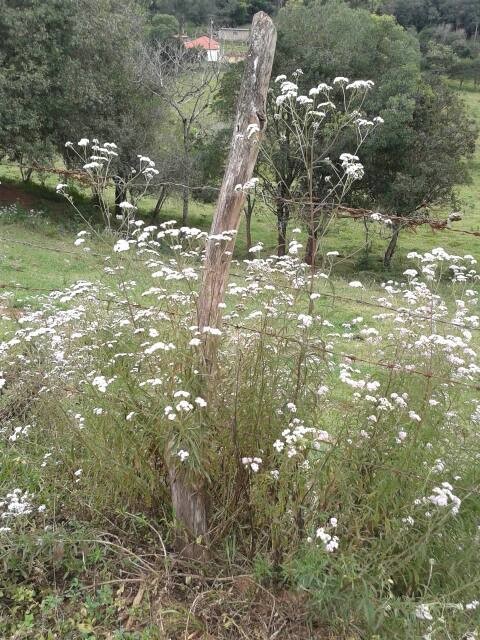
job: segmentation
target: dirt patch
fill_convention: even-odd
[[[33,210],[38,211],[43,211],[58,216],[59,220],[64,218],[67,206],[63,199],[55,199],[55,194],[51,193],[32,183],[27,187],[19,183],[2,183],[0,186],[0,206],[16,204],[23,209],[27,211]]]
[[[187,576],[189,585],[176,580],[176,575],[151,576],[137,586],[128,587],[128,583],[121,585],[117,595],[121,594],[122,604],[117,617],[125,626],[126,630],[141,632],[145,625],[145,619],[152,621],[163,631],[165,637],[175,640],[302,640],[333,640],[327,629],[309,623],[308,609],[305,596],[286,592],[275,593],[260,586],[247,576],[237,579],[223,579],[223,584],[205,584],[199,576]]]
[[[22,317],[24,313],[21,309],[12,307],[8,307],[0,306],[0,318],[14,319],[17,320]]]
[[[22,189],[19,185],[9,184],[0,184],[0,205],[19,204],[22,208],[29,209],[33,208],[38,205],[38,198]]]

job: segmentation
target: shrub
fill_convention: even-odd
[[[236,547],[238,557],[251,557],[260,576],[308,591],[319,612],[339,628],[404,638],[420,632],[438,638],[476,628],[476,559],[478,552],[478,428],[480,404],[472,393],[478,374],[475,331],[478,327],[475,259],[453,256],[440,249],[411,257],[418,266],[405,272],[405,282],[387,282],[380,293],[369,292],[359,283],[334,280],[335,255],[330,256],[329,269],[312,273],[298,258],[253,258],[236,267],[229,286],[217,366],[208,380],[201,364],[201,339],[195,320],[196,287],[201,274],[201,253],[206,234],[196,229],[176,228],[172,223],[146,227],[138,220],[130,237],[118,240],[106,263],[103,283],[80,283],[46,298],[40,310],[22,316],[22,327],[3,343],[3,402],[2,529],[6,548],[33,526],[38,533],[55,518],[103,521],[136,512],[168,529],[173,520],[167,474],[168,457],[177,457],[187,472],[205,478],[210,498],[211,544],[218,549]]]

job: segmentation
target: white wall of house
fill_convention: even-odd
[[[206,53],[207,61],[212,62],[217,62],[219,58],[219,50],[207,50]]]

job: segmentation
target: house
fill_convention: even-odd
[[[250,28],[233,28],[223,27],[218,30],[218,34],[219,40],[222,40],[234,42],[248,42],[250,34]]]
[[[185,42],[185,47],[189,49],[194,48],[201,48],[205,50],[206,54],[206,60],[210,62],[217,62],[219,58],[220,47],[219,43],[212,38],[205,36],[201,36],[201,37]]]

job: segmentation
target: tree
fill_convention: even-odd
[[[322,80],[331,85],[336,76],[345,76],[351,79],[368,79],[374,81],[376,89],[367,96],[364,106],[365,112],[379,114],[386,121],[375,137],[365,144],[361,159],[365,167],[365,177],[354,190],[353,194],[363,188],[364,181],[371,174],[371,164],[378,153],[381,158],[397,153],[401,147],[405,128],[411,120],[414,107],[414,95],[420,76],[420,55],[417,41],[413,35],[406,32],[388,16],[375,16],[362,9],[354,9],[340,2],[320,2],[316,1],[307,6],[287,5],[278,15],[279,42],[276,63],[276,73],[293,73],[298,67],[304,71],[298,82],[307,88]],[[342,141],[343,147],[349,141]]]
[[[438,0],[440,12],[442,16],[443,21],[453,25],[454,29],[464,28],[468,36],[473,36],[478,33],[480,22],[480,5],[477,0]]]
[[[50,160],[58,153],[69,163],[71,159],[65,151],[65,142],[86,137],[115,141],[120,150],[116,168],[119,173],[129,172],[139,147],[150,153],[154,150],[161,113],[149,94],[135,83],[139,47],[145,34],[146,25],[144,16],[132,0],[77,0],[73,3],[65,3],[58,0],[2,0],[0,19],[2,69],[0,73],[0,91],[5,98],[0,105],[0,148],[13,159],[30,166]]]
[[[235,25],[244,24],[248,19],[248,2],[245,0],[216,0],[216,20],[221,23],[225,23]]]
[[[262,187],[269,195],[268,202],[272,203],[273,212],[276,217],[277,233],[277,256],[285,256],[287,247],[287,229],[290,218],[291,210],[290,202],[294,196],[294,186],[299,177],[306,171],[301,159],[303,155],[292,122],[292,115],[289,109],[278,111],[273,94],[270,93],[268,107],[271,123],[266,135],[258,171],[261,178]]]
[[[191,190],[191,179],[195,168],[194,157],[196,139],[201,133],[203,119],[211,109],[212,101],[219,82],[219,64],[205,61],[205,53],[203,49],[187,49],[180,43],[161,43],[154,47],[146,47],[143,52],[141,72],[142,84],[168,108],[174,120],[180,127],[180,144],[183,169],[181,177],[182,183],[182,218],[184,226],[188,223],[189,205]]]
[[[453,198],[455,185],[468,181],[470,158],[475,149],[475,140],[478,133],[472,120],[468,119],[464,105],[443,81],[427,78],[419,88],[415,100],[415,108],[411,125],[407,132],[407,142],[400,161],[390,175],[390,180],[382,193],[377,196],[382,205],[399,216],[411,217],[424,214],[428,215],[431,208],[448,202]],[[384,257],[385,266],[389,266],[395,250],[402,225],[396,222],[393,226],[392,237]],[[371,187],[374,182],[373,175],[369,182]]]
[[[176,17],[168,14],[156,14],[151,17],[149,28],[149,38],[152,43],[169,39],[179,32],[179,23]]]
[[[430,41],[427,45],[425,53],[422,62],[422,66],[431,73],[437,74],[447,74],[458,62],[458,58],[450,46]]]
[[[440,14],[434,0],[394,0],[393,5],[390,10],[396,18],[399,24],[406,28],[414,26],[419,31],[430,25],[439,23],[440,18]]]
[[[52,158],[55,150],[55,131],[57,103],[62,91],[61,81],[63,57],[72,32],[74,19],[61,0],[50,0],[43,2],[36,0],[0,0],[0,148],[2,155],[7,155],[22,167],[29,166],[41,158],[47,161]],[[25,177],[29,176],[31,170],[26,169]]]
[[[175,16],[179,22],[181,30],[183,31],[187,22],[192,22],[196,24],[206,24],[210,16],[215,13],[215,4],[214,0],[153,0],[150,5],[150,9],[153,13],[170,14]]]
[[[361,160],[365,168],[364,180],[358,182],[350,195],[350,203],[375,208],[383,208],[403,216],[417,215],[425,201],[438,203],[449,198],[455,182],[466,177],[462,167],[467,168],[463,159],[471,150],[472,134],[465,113],[456,103],[455,98],[447,87],[442,85],[437,102],[429,95],[435,82],[423,77],[420,70],[420,54],[417,40],[387,16],[375,16],[366,11],[335,2],[324,3],[316,1],[307,6],[288,6],[280,12],[278,20],[279,36],[277,72],[288,72],[296,68],[304,69],[304,81],[307,87],[319,78],[331,83],[335,76],[344,74],[351,78],[372,79],[377,89],[370,93],[363,108],[369,113],[378,113],[384,120],[384,124],[374,137],[370,138],[363,147]],[[451,154],[438,152],[443,135],[446,145],[455,127],[461,132]],[[387,265],[392,256],[386,255]]]
[[[250,20],[257,11],[263,11],[268,14],[273,14],[276,8],[276,6],[274,2],[270,0],[250,0],[247,4],[247,13]]]

